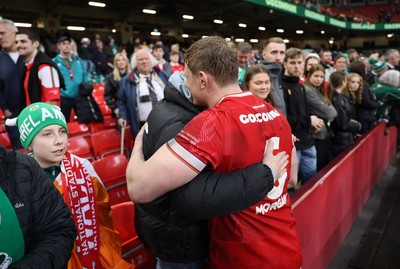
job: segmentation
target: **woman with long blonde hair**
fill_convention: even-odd
[[[114,64],[113,72],[108,75],[106,79],[105,84],[104,98],[106,103],[110,108],[113,112],[113,116],[118,117],[119,111],[117,104],[119,86],[120,82],[125,75],[129,74],[132,70],[125,52],[119,52],[114,57],[113,66]]]

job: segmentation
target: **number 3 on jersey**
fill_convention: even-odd
[[[283,191],[286,181],[287,175],[288,175],[286,171],[275,183],[274,186],[267,196],[269,199],[273,200],[277,199],[282,195]],[[273,137],[269,139],[273,141],[274,146],[273,150],[278,150],[279,148],[280,142],[280,138],[278,137]],[[266,142],[266,146],[267,144],[269,140],[267,140]]]

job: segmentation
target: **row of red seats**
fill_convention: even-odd
[[[150,251],[140,240],[136,232],[134,224],[134,216],[135,212],[134,203],[130,201],[122,203],[120,203],[112,206],[112,212],[114,221],[114,225],[116,229],[121,235],[121,245],[122,257],[127,261],[135,265],[135,268],[139,269],[155,269],[156,265],[156,258]]]
[[[107,129],[96,131],[92,134],[93,129],[88,127],[86,124],[81,124],[77,122],[68,122],[69,138],[69,151],[78,156],[93,160],[103,157],[109,154],[114,154],[123,151],[128,158],[130,151],[133,145],[133,138],[129,127],[124,128],[123,133],[124,133],[123,138],[115,127],[111,127]]]

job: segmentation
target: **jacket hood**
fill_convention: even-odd
[[[168,82],[164,90],[164,99],[177,105],[178,106],[185,108],[185,109],[197,114],[203,110],[202,108],[196,106],[192,103],[182,94],[175,88],[171,82]]]
[[[265,61],[261,61],[261,64],[269,71],[269,75],[272,77],[277,77],[279,76],[283,69],[283,68],[282,64],[278,63],[267,62]]]

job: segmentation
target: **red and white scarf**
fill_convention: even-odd
[[[64,200],[69,207],[78,232],[76,240],[76,250],[83,268],[89,268],[93,269],[98,268],[102,268],[99,257],[100,237],[99,231],[100,232],[97,214],[97,207],[96,202],[95,189],[90,175],[86,169],[78,159],[73,156],[67,151],[63,161],[66,174],[62,173],[62,177],[63,196]]]

